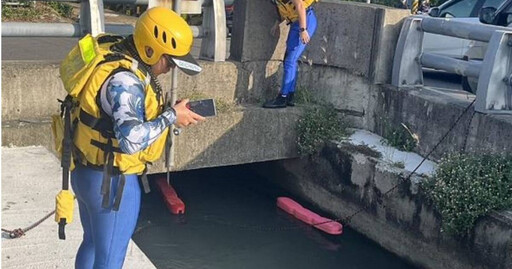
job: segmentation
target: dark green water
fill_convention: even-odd
[[[144,195],[138,226],[133,238],[138,245],[158,268],[187,268],[250,269],[349,268],[415,268],[349,228],[344,228],[344,234],[337,236],[328,235],[295,219],[276,207],[276,197],[289,195],[284,191],[256,176],[245,166],[190,171],[172,174],[172,184],[186,205],[186,214],[182,216],[174,216],[169,213],[155,187],[150,194]],[[302,202],[303,206],[312,209],[308,204]]]

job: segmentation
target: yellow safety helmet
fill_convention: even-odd
[[[169,9],[164,7],[154,7],[144,12],[139,18],[136,23],[133,37],[136,49],[143,62],[149,65],[153,65],[159,60],[162,55],[166,56],[169,60],[174,62],[181,70],[190,75],[198,74],[202,69],[190,54],[193,42],[193,34],[191,29],[185,20],[176,13]],[[153,54],[149,58],[145,51],[145,47],[149,47],[153,50]]]

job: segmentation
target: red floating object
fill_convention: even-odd
[[[287,197],[278,197],[277,202],[278,207],[302,221],[313,226],[314,227],[323,231],[330,234],[337,235],[342,234],[343,230],[343,225],[335,221],[321,216],[303,207],[299,204],[293,200]]]
[[[168,184],[166,179],[165,177],[161,177],[156,180],[156,182],[157,186],[161,193],[163,198],[166,205],[172,214],[184,214],[185,212],[185,205],[181,199],[178,196],[176,192],[172,186]]]

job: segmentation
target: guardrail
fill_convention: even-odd
[[[89,33],[94,36],[106,32],[123,35],[128,35],[133,33],[133,26],[124,24],[105,24],[103,3],[114,4],[125,4],[150,5],[154,0],[85,0],[79,1],[57,0],[61,2],[80,2],[80,14],[78,23],[39,23],[17,22],[2,22],[2,37],[81,37]],[[200,26],[191,26],[195,37],[203,39],[201,45],[200,58],[216,61],[224,61],[226,57],[226,22],[224,6],[224,0],[204,0],[202,5],[203,9],[203,24]],[[182,0],[176,0],[175,5],[183,7],[181,4]],[[198,2],[201,0],[182,1],[185,2]],[[186,13],[198,13],[189,11],[185,8]],[[37,0],[40,1],[51,1],[49,0]]]
[[[406,19],[401,30],[395,53],[392,76],[392,85],[399,87],[423,86],[423,76],[422,67],[432,68],[462,75],[479,78],[477,88],[475,110],[483,113],[512,114],[512,30],[509,28],[483,24],[474,24],[452,20],[447,18],[435,18],[420,16],[413,16]],[[437,34],[485,42],[488,42],[488,47],[482,62],[460,60],[436,54],[423,52],[422,44],[424,32]]]

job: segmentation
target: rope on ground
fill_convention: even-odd
[[[18,238],[26,234],[26,232],[27,232],[41,224],[43,222],[50,217],[55,213],[55,210],[54,210],[33,224],[23,229],[19,228],[18,229],[10,230],[2,228],[1,230],[9,235],[10,238],[13,239]]]

